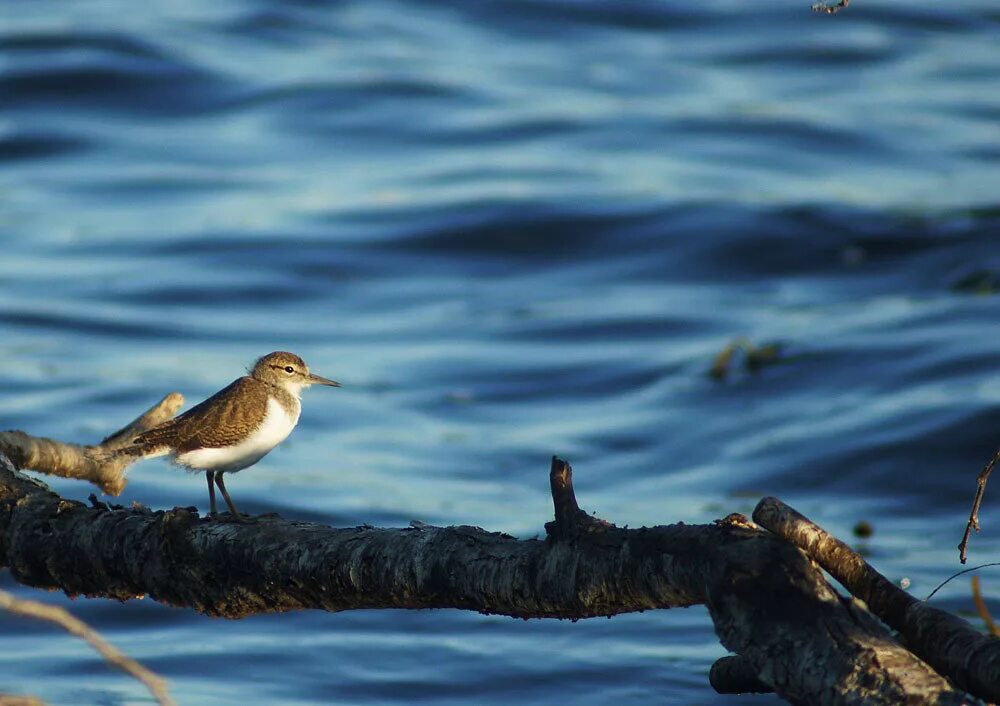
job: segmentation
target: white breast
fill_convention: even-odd
[[[234,472],[252,465],[258,461],[288,436],[297,424],[298,414],[292,416],[287,413],[282,405],[273,399],[269,399],[265,418],[259,427],[244,441],[234,446],[218,448],[203,448],[179,454],[175,457],[175,462],[192,470],[208,470]]]

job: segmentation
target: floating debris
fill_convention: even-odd
[[[986,269],[978,269],[959,278],[950,285],[950,289],[954,292],[982,296],[992,295],[1000,292],[1000,272]]]
[[[714,360],[709,372],[710,376],[716,379],[722,380],[728,376],[734,356],[739,349],[742,343],[738,340],[729,343],[723,350],[718,353]]]
[[[755,372],[767,365],[773,364],[780,361],[782,350],[782,344],[775,342],[771,342],[755,348],[752,347],[746,351],[746,366],[749,371]]]
[[[739,338],[726,345],[724,349],[717,354],[709,371],[711,377],[718,380],[725,380],[732,371],[738,353],[742,353],[743,367],[747,372],[755,373],[764,367],[778,363],[788,359],[783,355],[784,345],[779,342],[767,342],[758,346],[744,338]]]
[[[855,525],[854,526],[854,536],[862,539],[866,539],[874,534],[875,534],[875,529],[872,525],[872,523],[867,520],[862,520]]]
[[[847,7],[850,0],[823,0],[812,5],[811,8],[814,12],[818,12],[828,14],[834,14]]]

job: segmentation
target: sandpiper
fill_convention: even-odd
[[[234,518],[240,520],[240,515],[223,482],[223,473],[238,471],[253,465],[287,437],[298,422],[301,410],[300,394],[303,388],[316,384],[339,387],[339,383],[312,373],[300,357],[290,352],[276,351],[257,360],[250,372],[188,411],[136,437],[130,450],[145,457],[170,455],[174,462],[191,470],[206,472],[212,516],[217,514],[214,485],[218,486]]]

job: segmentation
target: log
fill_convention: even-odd
[[[64,499],[22,474],[5,459],[0,464],[0,561],[20,583],[80,595],[126,600],[143,596],[210,615],[238,618],[259,613],[312,608],[333,611],[367,608],[455,608],[516,617],[579,619],[652,609],[706,604],[722,644],[739,656],[742,676],[757,675],[756,688],[769,688],[793,704],[968,704],[967,696],[894,639],[861,605],[842,599],[828,583],[819,568],[798,548],[735,514],[709,525],[670,525],[626,530],[586,514],[577,506],[569,464],[554,458],[549,480],[556,514],[545,538],[524,540],[470,526],[435,527],[419,523],[410,528],[388,529],[366,526],[342,529],[266,516],[242,524],[199,516],[192,507],[160,511],[109,506],[92,499],[92,506]]]

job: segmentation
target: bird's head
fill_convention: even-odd
[[[289,352],[277,351],[266,355],[257,360],[250,373],[252,377],[284,388],[293,394],[298,396],[303,388],[316,384],[337,387],[341,387],[340,383],[315,374],[310,372],[308,365],[299,356]]]

